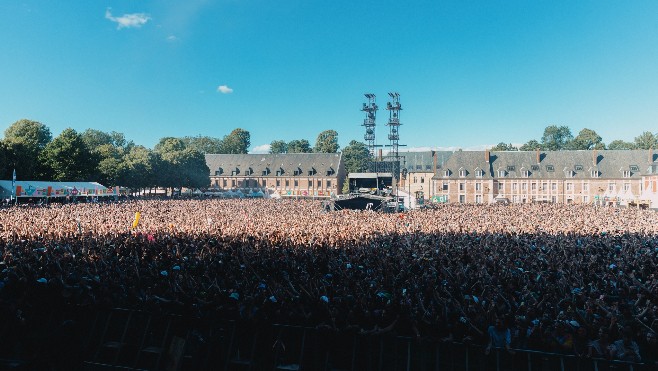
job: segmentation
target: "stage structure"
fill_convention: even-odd
[[[378,109],[376,102],[376,98],[375,94],[367,93],[366,92],[365,96],[369,102],[363,104],[362,112],[365,112],[366,116],[362,125],[364,126],[366,131],[364,136],[364,140],[366,141],[370,155],[373,157],[375,156],[375,147],[381,147],[376,144],[375,125],[376,127],[376,113]]]

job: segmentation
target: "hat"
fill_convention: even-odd
[[[329,298],[328,297],[323,295],[323,296],[320,297],[320,299],[326,303],[330,302],[329,301]]]
[[[235,300],[239,300],[239,293],[235,292],[234,292],[229,295],[229,298],[231,298]]]

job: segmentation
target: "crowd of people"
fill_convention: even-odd
[[[481,344],[488,353],[492,348],[533,349],[636,362],[656,362],[658,319],[658,215],[655,211],[565,204],[443,205],[430,209],[390,214],[371,211],[326,211],[319,201],[305,200],[162,200],[38,206],[19,206],[0,209],[0,305],[9,327],[22,325],[49,305],[84,305],[92,307],[121,307],[172,312],[190,316],[231,318],[246,321],[293,324],[361,334],[393,333],[412,337]]]

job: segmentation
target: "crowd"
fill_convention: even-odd
[[[159,200],[110,203],[23,206],[0,209],[0,304],[8,330],[23,325],[46,308],[60,305],[117,306],[178,313],[191,316],[231,318],[244,321],[293,324],[361,334],[393,334],[482,344],[488,353],[492,347],[541,350],[639,362],[655,362],[658,355],[656,335],[658,328],[658,215],[655,211],[557,204],[443,205],[432,209],[386,214],[370,211],[325,211],[318,200]]]

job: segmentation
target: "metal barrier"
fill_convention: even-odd
[[[654,369],[652,365],[579,357],[572,355],[521,349],[514,349],[512,354],[503,349],[493,349],[487,356],[482,346],[397,336],[391,333],[380,335],[361,335],[354,332],[337,332],[326,329],[284,325],[265,325],[248,322],[191,320],[178,316],[147,315],[142,312],[115,310],[108,314],[99,316],[94,322],[92,347],[88,364],[100,362],[105,365],[126,366],[141,369],[167,369],[228,370],[282,370],[445,371],[493,370],[498,371],[607,371],[646,371]],[[105,359],[100,357],[108,349],[112,350]],[[109,332],[114,327],[116,334]],[[117,319],[125,321],[114,323]]]

